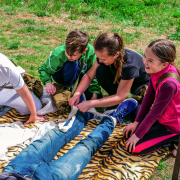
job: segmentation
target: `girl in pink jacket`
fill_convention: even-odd
[[[147,92],[143,100],[141,107],[137,116],[134,122],[128,125],[123,131],[124,135],[127,139],[126,144],[125,142],[126,149],[136,155],[141,155],[149,153],[154,151],[163,147],[169,146],[173,149],[174,143],[177,143],[180,132],[180,84],[177,79],[172,77],[168,77],[161,81],[157,87],[158,80],[163,74],[168,73],[173,73],[179,76],[179,71],[175,65],[174,62],[176,58],[176,49],[173,43],[168,40],[160,39],[150,43],[147,48],[145,52],[143,60],[145,67],[146,72],[150,74],[150,80]],[[175,154],[177,152],[173,150]]]

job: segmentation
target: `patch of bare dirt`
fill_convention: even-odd
[[[64,26],[68,28],[68,32],[72,29],[82,28],[82,27],[86,29],[87,28],[91,26],[98,27],[98,29],[90,30],[89,30],[95,37],[101,33],[111,31],[112,33],[112,28],[114,27],[120,29],[122,28],[121,25],[110,23],[100,23],[93,20],[88,19],[88,21],[84,21],[81,17],[79,19],[75,20],[68,19],[69,15],[67,14],[61,14],[61,17],[53,16],[49,17],[43,16],[45,17],[37,17],[36,15],[28,13],[19,12],[16,14],[11,16],[7,15],[5,11],[0,11],[1,16],[6,16],[11,17],[10,20],[3,22],[3,24],[7,24],[17,19],[24,19],[22,20],[29,19],[34,19],[35,21],[44,23],[48,25],[52,25],[58,27]],[[140,32],[141,34],[140,39],[136,39],[133,43],[129,44],[125,44],[130,48],[145,51],[145,50],[147,46],[152,40],[157,39],[167,39],[167,35],[158,35],[153,33],[151,29],[140,27],[127,27],[123,29],[124,32],[129,33],[133,33]],[[44,38],[40,43],[46,43],[50,45],[53,44],[60,44],[59,39],[55,38],[54,39],[52,34],[52,38],[48,39]],[[175,42],[177,46],[177,58],[180,59],[180,50],[179,43],[180,45],[179,41]],[[13,33],[9,30],[2,33],[10,34]],[[15,25],[16,26],[12,29],[16,29],[18,25]],[[31,37],[27,35],[28,39],[32,38]]]
[[[50,45],[55,44],[60,44],[60,41],[58,39],[54,39],[53,37],[47,40],[48,39],[42,39],[41,42],[42,43]]]
[[[38,53],[34,50],[33,49],[29,49],[24,47],[19,47],[18,50],[18,52],[14,52],[14,50],[8,49],[3,49],[4,54],[6,52],[11,52],[11,55],[16,55],[14,56],[21,55],[25,55],[32,54],[36,53],[36,55],[40,54],[42,53]]]

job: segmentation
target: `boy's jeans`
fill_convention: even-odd
[[[108,138],[111,134],[114,128],[113,120],[109,117],[104,117],[100,123],[86,138],[82,140],[74,147],[70,150],[64,155],[55,161],[51,162],[54,157],[59,150],[67,143],[72,139],[78,135],[86,124],[89,118],[89,113],[82,113],[78,111],[76,115],[76,119],[73,124],[72,128],[67,131],[66,133],[62,133],[57,127],[47,132],[43,138],[35,141],[31,144],[25,149],[5,167],[3,172],[10,172],[22,175],[28,175],[36,180],[73,180],[77,179],[79,175],[90,160],[93,155],[95,154]]]

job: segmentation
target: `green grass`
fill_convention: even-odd
[[[7,49],[18,49],[19,47],[20,42],[11,42],[13,43],[8,43],[7,45]]]
[[[162,159],[159,163],[157,168],[156,169],[158,175],[160,179],[165,180],[171,179],[169,176],[165,175],[164,175],[163,171],[167,169],[168,167],[168,165],[166,161],[165,163]],[[152,175],[153,176],[148,179],[150,180],[155,180],[156,178]]]
[[[125,44],[130,44],[136,41],[144,38],[144,33],[137,28],[148,28],[156,34],[163,34],[173,41],[180,41],[180,9],[178,8],[179,2],[174,0],[169,1],[165,0],[119,0],[65,0],[61,1],[47,0],[26,0],[22,1],[16,0],[5,0],[7,1],[0,0],[0,10],[3,10],[6,14],[7,18],[13,18],[13,16],[18,14],[18,12],[31,13],[35,14],[35,18],[25,18],[27,15],[22,18],[17,17],[15,20],[11,20],[7,23],[4,22],[7,21],[0,16],[0,33],[1,31],[0,40],[1,45],[0,48],[6,50],[7,55],[11,54],[8,50],[14,51],[16,54],[19,50],[21,54],[30,53],[30,57],[32,53],[43,53],[43,58],[38,61],[43,62],[49,57],[49,52],[64,42],[69,31],[76,28],[84,30],[90,34],[90,43],[92,45],[97,35],[103,32],[103,29],[99,27],[99,23],[107,22],[113,27],[108,31],[111,32],[122,33]],[[48,17],[52,19],[56,17],[61,18],[65,13],[69,15],[64,18],[64,22],[56,25],[48,24],[42,21],[36,21],[37,18]],[[85,26],[81,23],[77,24],[73,21],[78,19],[90,23]],[[132,32],[125,32],[124,29],[131,27],[136,30]],[[66,24],[67,19],[71,20],[70,24]],[[34,67],[36,77],[38,77],[37,69],[36,71]],[[143,49],[138,51],[143,53]],[[133,47],[138,50],[136,45]],[[53,45],[52,44],[51,40],[54,40]],[[94,25],[91,21],[95,21]],[[148,41],[154,40],[152,39]]]
[[[39,17],[48,16],[55,14],[59,16],[65,11],[71,15],[68,18],[73,20],[83,16],[94,16],[111,21],[118,23],[122,21],[126,22],[126,24],[130,24],[134,26],[153,27],[155,32],[161,34],[166,33],[172,28],[178,26],[178,22],[180,17],[180,2],[175,0],[141,0],[143,1],[135,0],[75,0],[65,0],[61,1],[47,0],[34,0],[36,1],[30,0],[21,1],[15,0],[7,0],[5,1],[1,0],[0,2],[1,10],[5,11],[10,15],[14,14],[18,11],[27,11],[33,13]]]
[[[112,0],[65,0],[61,1],[49,0],[0,0],[0,51],[12,59],[17,64],[21,66],[29,73],[39,79],[38,68],[41,64],[47,60],[50,54],[55,48],[64,43],[67,36],[70,31],[76,29],[80,29],[86,31],[90,37],[89,41],[92,45],[98,34],[106,31],[115,33],[121,33],[124,39],[125,46],[133,48],[143,54],[145,48],[150,41],[157,39],[159,35],[163,35],[174,42],[178,48],[180,44],[180,2],[175,0]],[[156,169],[157,175],[150,178],[156,180],[158,175],[158,179],[170,179],[170,175],[162,172],[169,166],[166,162],[160,161],[158,168]],[[28,13],[33,14],[33,17],[29,17]],[[19,12],[21,12],[22,16],[17,16]],[[108,94],[104,91],[102,91],[104,95]],[[103,111],[100,107],[98,111]],[[50,21],[46,21],[47,18]]]
[[[177,32],[168,34],[168,39],[172,40],[176,40],[180,41],[180,32],[179,31]]]

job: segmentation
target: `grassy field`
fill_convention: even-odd
[[[0,0],[0,52],[8,56],[17,64],[21,66],[29,73],[39,78],[37,70],[40,65],[47,60],[50,54],[55,48],[64,43],[66,37],[71,30],[78,29],[84,30],[90,34],[90,44],[92,44],[97,35],[103,32],[117,32],[123,35],[126,47],[129,47],[143,53],[150,42],[156,39],[169,39],[173,41],[177,49],[177,63],[179,66],[180,52],[180,1],[172,0],[110,0],[64,0],[60,1],[54,0],[5,0]],[[153,180],[161,179],[166,180],[171,179],[174,160],[175,159],[170,156],[163,160],[162,160],[150,179]]]
[[[175,41],[175,43],[178,47],[180,36],[180,16],[179,1],[155,0],[134,1],[134,0],[125,1],[113,0],[115,1],[89,0],[84,0],[53,1],[41,0],[31,1],[8,0],[4,1],[0,1],[0,8],[1,14],[0,21],[1,25],[0,30],[0,50],[11,58],[17,63],[26,69],[30,73],[34,75],[38,78],[37,67],[47,59],[52,50],[64,42],[67,35],[70,31],[76,28],[84,30],[90,34],[90,43],[92,44],[96,36],[104,31],[113,32],[118,32],[123,35],[126,45],[131,47],[143,53],[148,43],[154,39],[161,38],[168,38]]]

